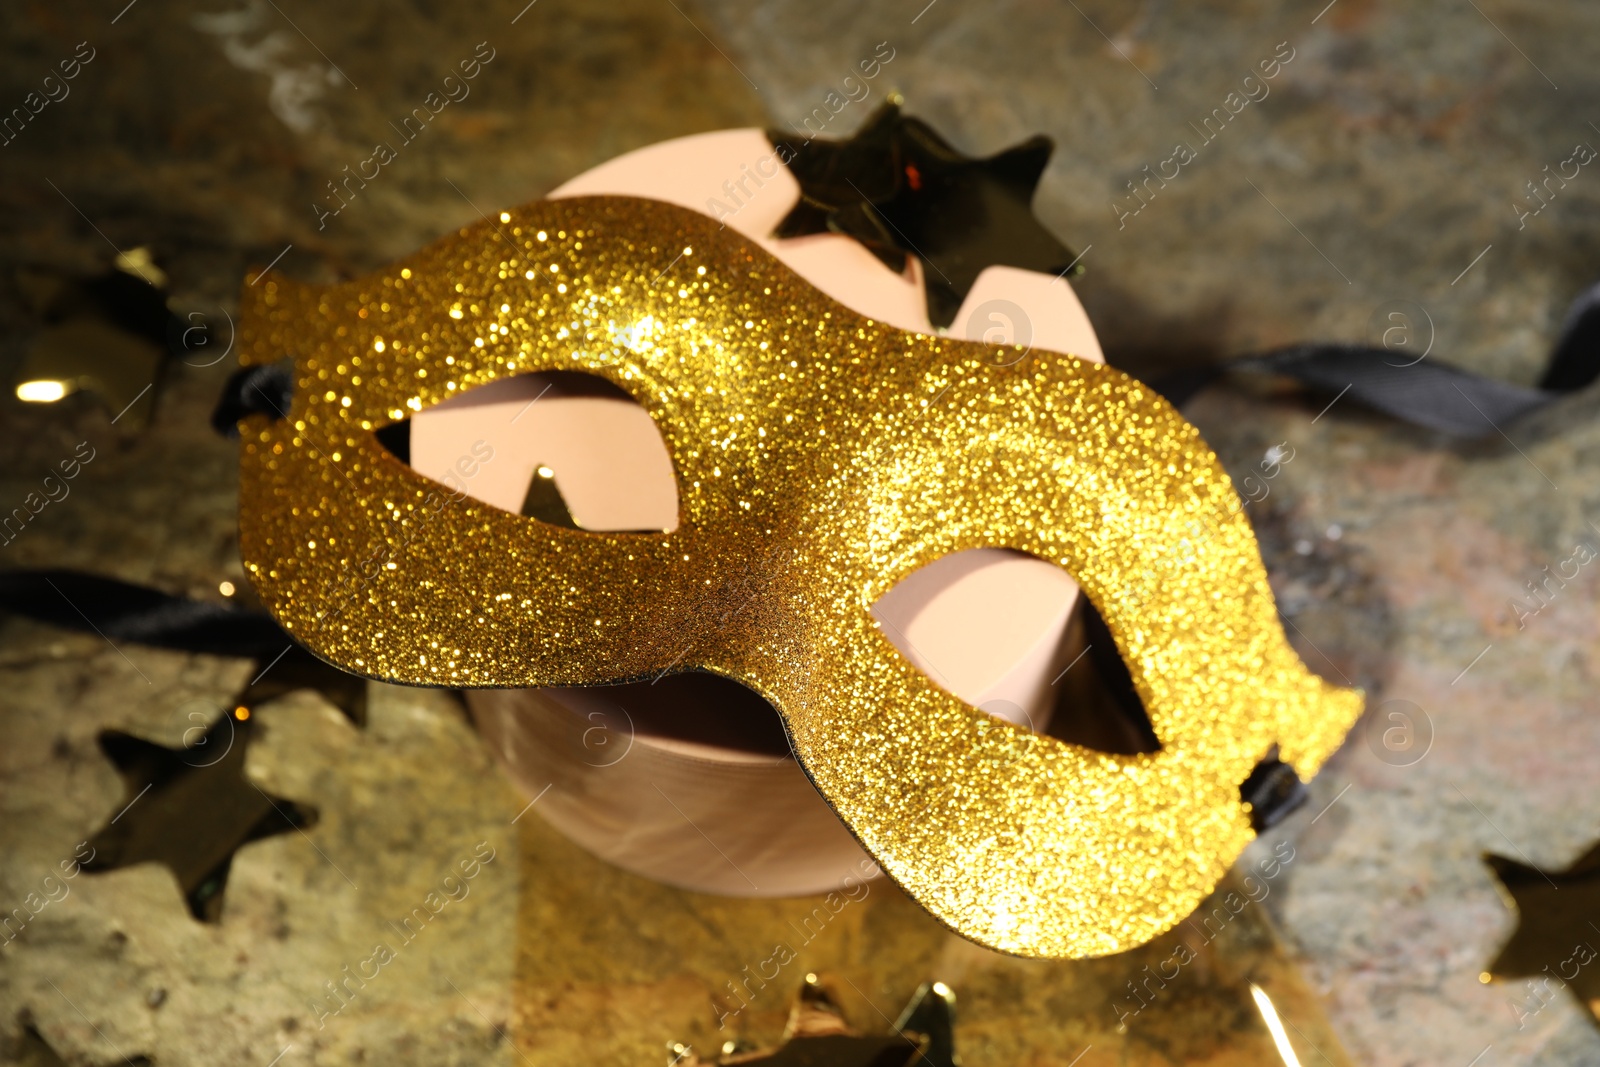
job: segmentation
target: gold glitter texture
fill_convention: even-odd
[[[1226,473],[1193,426],[1147,387],[1112,368],[1040,350],[1019,361],[1013,350],[888,328],[832,302],[758,247],[700,215],[656,201],[603,196],[536,203],[442,240],[377,276],[328,288],[305,287],[274,274],[245,289],[240,338],[246,364],[295,358],[295,402],[286,419],[242,422],[241,546],[259,596],[294,637],[342,668],[419,686],[516,687],[597,684],[696,668],[722,673],[766,696],[786,721],[796,755],[823,795],[893,879],[952,930],[1000,951],[1051,958],[1101,955],[1137,946],[1182,920],[1213,887],[1253,834],[1238,786],[1273,745],[1306,778],[1340,745],[1363,700],[1310,674],[1286,642],[1251,531]],[[1023,731],[966,705],[911,667],[875,624],[868,606],[901,578],[947,554],[984,545],[1021,550],[1066,568],[1106,618],[1163,746],[1156,754],[1112,756]],[[509,375],[548,370],[584,371],[615,383],[647,409],[659,425],[679,479],[680,527],[668,534],[594,533],[548,525],[481,504],[417,474],[378,445],[372,432],[471,388]]]

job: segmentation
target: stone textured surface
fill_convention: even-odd
[[[1272,867],[1270,849],[1257,842],[1241,866],[1190,920],[1138,950],[1098,960],[1058,962],[1017,959],[990,952],[951,934],[893,887],[879,880],[827,898],[750,900],[708,897],[655,885],[604,865],[530,819],[523,834],[524,854],[530,857],[522,901],[513,1029],[519,1047],[539,1062],[649,1063],[668,1035],[708,1058],[726,1040],[776,1046],[804,974],[815,973],[862,1032],[885,1033],[920,983],[938,977],[957,991],[956,1053],[969,1064],[1078,1064],[1082,1067],[1253,1064],[1276,1062],[1274,1048],[1250,995],[1251,982],[1265,989],[1289,1026],[1295,1046],[1307,1061],[1339,1066],[1350,1062],[1298,970],[1283,949],[1266,905],[1299,856],[1285,847]],[[577,961],[548,948],[558,927],[607,950]]]
[[[1600,177],[1586,168],[1519,229],[1525,186],[1585,141],[1599,145],[1600,81],[1586,55],[1600,10],[1547,0],[1405,7],[1368,0],[1111,4],[1109,0],[900,3],[501,3],[465,12],[444,4],[140,3],[130,7],[27,3],[6,18],[0,104],[9,109],[86,39],[96,58],[0,155],[0,371],[14,366],[33,326],[19,270],[96,271],[120,248],[147,244],[173,279],[173,309],[220,318],[252,263],[319,280],[352,275],[628,148],[699,129],[801,122],[883,40],[895,51],[866,100],[844,107],[823,132],[846,132],[890,86],[966,150],[988,152],[1042,129],[1060,145],[1038,200],[1043,218],[1086,257],[1078,288],[1112,358],[1139,372],[1302,338],[1372,339],[1402,299],[1419,352],[1526,383],[1534,378],[1568,301],[1595,277]],[[1186,410],[1241,479],[1280,441],[1295,451],[1252,512],[1295,639],[1313,668],[1373,686],[1374,715],[1314,784],[1312,802],[1277,832],[1299,852],[1264,905],[1306,982],[1281,965],[1260,908],[1259,974],[1307,1027],[1329,1058],[1376,1064],[1585,1064],[1600,1060],[1600,1035],[1568,996],[1519,1021],[1528,986],[1477,980],[1513,922],[1478,856],[1487,849],[1561,866],[1591,843],[1600,810],[1593,788],[1596,570],[1588,566],[1521,628],[1509,601],[1600,531],[1593,392],[1475,445],[1454,445],[1335,404],[1254,387],[1206,392]],[[270,1063],[327,1062],[503,1063],[645,1056],[653,1017],[669,1039],[704,1041],[715,1022],[704,994],[748,962],[741,938],[762,939],[791,912],[651,892],[553,841],[499,780],[447,696],[375,687],[371,726],[359,733],[311,695],[268,708],[250,771],[265,788],[321,809],[315,831],[250,845],[235,864],[223,925],[198,928],[159,868],[80,877],[0,954],[0,1054],[42,1062]],[[98,450],[72,490],[0,551],[0,566],[71,565],[206,596],[237,573],[231,449],[202,420],[226,366],[176,371],[146,435],[117,426],[87,397],[39,410],[0,400],[0,503],[9,508],[81,440]],[[174,709],[227,698],[245,664],[148,652],[6,621],[0,627],[0,898],[9,908],[124,801],[93,736],[111,725],[174,743]],[[1261,1046],[1185,1045],[1148,1012],[1120,1037],[1087,991],[1138,977],[1151,955],[1057,969],[975,956],[878,890],[814,959],[862,987],[842,994],[858,1024],[892,1011],[932,964],[963,993],[967,1062],[1026,1062],[1027,1045],[1003,1032],[1013,1004],[1083,1062],[1260,1061]],[[308,1002],[459,858],[486,839],[498,852],[473,889],[324,1028]],[[314,204],[483,40],[496,51],[463,102],[453,103],[321,229]],[[1283,41],[1295,52],[1278,77],[1134,216],[1126,183],[1160,162]],[[1387,713],[1414,705],[1426,755],[1384,748]],[[597,1046],[552,1023],[568,1012],[598,1023]],[[770,1038],[782,1009],[763,1002],[750,1032]],[[666,963],[686,941],[705,953],[673,970]]]

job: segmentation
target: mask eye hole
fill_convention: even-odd
[[[983,548],[954,553],[916,570],[880,597],[870,609],[888,640],[935,684],[981,710],[1026,729],[1098,751],[1127,755],[1155,753],[1161,746],[1107,628],[1074,581],[1057,566],[1017,551]]]
[[[602,378],[575,372],[545,372],[512,377],[477,387],[375,433],[388,451],[420,473],[482,503],[553,525],[596,532],[670,532],[678,527],[678,491],[670,454],[650,414],[624,391]]]
[[[1146,754],[1160,751],[1162,747],[1127,667],[1102,616],[1086,596],[1079,595],[1063,644],[1066,649],[1081,650],[1082,658],[1056,678],[1053,688],[1053,714],[1045,732],[1063,741],[1114,754]]]

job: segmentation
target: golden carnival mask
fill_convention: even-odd
[[[1099,956],[1141,944],[1191,913],[1254,835],[1239,785],[1272,750],[1307,778],[1333,753],[1361,711],[1362,696],[1311,675],[1285,640],[1252,532],[1227,474],[1194,428],[1148,387],[1106,366],[1036,349],[1026,360],[988,345],[902,331],[868,320],[825,297],[756,245],[700,214],[659,202],[619,196],[538,202],[443,240],[374,277],[321,289],[271,275],[246,289],[240,348],[246,365],[295,358],[293,407],[281,421],[253,415],[242,424],[241,549],[263,602],[294,637],[338,666],[380,680],[449,687],[590,686],[700,668],[734,679],[764,696],[782,717],[799,764],[884,871],[931,913],[960,934],[1004,952],[1043,957]],[[1105,618],[1161,743],[1159,752],[1120,756],[1079,747],[996,720],[950,695],[911,665],[877,626],[868,608],[906,575],[953,552],[984,546],[1019,550],[1066,569]],[[660,429],[678,481],[679,523],[671,533],[596,533],[539,522],[452,493],[395,458],[374,435],[428,407],[494,380],[543,371],[578,371],[610,381],[647,409]]]

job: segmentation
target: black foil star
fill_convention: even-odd
[[[910,251],[890,230],[872,205],[892,199],[898,188],[901,169],[899,143],[904,120],[897,103],[891,100],[873,112],[850,138],[843,140],[793,140],[773,129],[766,135],[801,186],[800,200],[776,227],[775,236],[785,238],[828,232],[844,234],[861,242],[892,270],[903,271]]]
[[[42,323],[17,368],[13,385],[20,399],[50,403],[79,390],[96,395],[119,421],[126,415],[128,424],[148,425],[172,359],[209,342],[208,328],[195,314],[187,324],[167,309],[166,277],[152,261],[148,249],[138,248],[118,254],[114,270],[82,279],[38,271],[21,271],[17,277],[18,288]],[[216,359],[194,365],[210,366]]]
[[[94,857],[84,865],[89,872],[104,872],[151,861],[167,866],[177,880],[193,917],[204,922],[219,922],[224,891],[235,852],[250,842],[315,824],[315,810],[268,794],[247,779],[244,762],[254,728],[248,706],[240,705],[223,715],[189,746],[176,750],[115,730],[100,734],[100,746],[125,780],[128,795],[121,809],[89,842]]]
[[[185,737],[186,748],[171,749],[119,731],[102,732],[99,745],[124,778],[129,792],[121,809],[90,841],[95,853],[84,869],[98,873],[146,862],[160,862],[173,872],[195,919],[218,922],[233,854],[244,844],[315,823],[315,809],[266,794],[245,777],[244,760],[256,726],[253,710],[294,691],[309,689],[319,692],[358,727],[366,725],[366,680],[330,666],[293,641],[266,612],[239,604],[196,600],[100,576],[59,569],[0,571],[0,611],[122,642],[195,653],[252,659],[247,680],[215,722],[197,721]]]
[[[1564,870],[1548,872],[1498,855],[1486,854],[1484,859],[1502,887],[1504,896],[1519,918],[1516,929],[1485,972],[1482,978],[1528,978],[1540,980],[1530,985],[1517,1012],[1523,1018],[1540,1010],[1564,986],[1571,991],[1596,1024],[1600,1025],[1600,887],[1600,842]]]
[[[845,140],[798,140],[774,129],[767,136],[802,187],[801,201],[775,229],[779,238],[834,231],[859,240],[893,270],[903,269],[906,255],[916,255],[924,264],[924,284],[930,320],[936,326],[949,326],[979,274],[988,266],[1002,265],[1059,275],[1074,267],[1078,257],[1039,222],[1032,209],[1033,195],[1054,148],[1051,139],[1039,135],[985,159],[965,156],[922,120],[903,116],[898,98],[892,98],[871,115],[856,134]]]
[[[952,1025],[954,994],[941,983],[924,984],[914,995],[888,1035],[859,1035],[849,1025],[840,1009],[815,976],[808,974],[786,1025],[783,1042],[773,1049],[750,1049],[731,1041],[715,1059],[703,1060],[681,1043],[669,1046],[675,1062],[687,1067],[896,1067],[909,1067],[913,1063],[930,1067],[955,1067]]]
[[[348,673],[323,661],[295,642],[286,641],[283,649],[275,656],[258,656],[251,668],[251,679],[236,698],[236,704],[253,708],[294,692],[304,690],[315,691],[344,714],[351,724],[359,728],[367,723],[367,687],[365,678]]]
[[[241,589],[238,601],[225,603],[188,598],[98,575],[62,569],[0,571],[0,613],[8,612],[66,629],[94,634],[116,643],[128,642],[185,652],[253,659],[249,681],[230,704],[253,708],[295,690],[317,690],[360,728],[366,721],[366,680],[325,663],[297,643]]]

